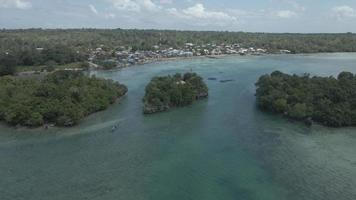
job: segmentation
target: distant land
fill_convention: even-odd
[[[356,52],[356,33],[331,34],[267,33],[229,32],[199,31],[148,30],[128,29],[21,29],[13,30],[1,29],[0,34],[0,67],[6,67],[11,73],[22,72],[31,72],[52,71],[56,69],[79,70],[85,70],[89,68],[104,69],[109,69],[180,57],[207,56],[230,55],[254,55],[284,53],[315,53],[338,52]],[[16,68],[16,70],[9,70],[9,68]]]

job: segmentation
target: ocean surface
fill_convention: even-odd
[[[116,71],[93,71],[92,75],[116,80],[127,85],[129,89],[128,95],[105,111],[91,115],[74,128],[30,129],[8,127],[4,124],[0,125],[0,200],[7,200],[203,200],[356,200],[356,128],[333,129],[315,125],[309,128],[298,122],[292,122],[279,116],[263,113],[255,107],[255,83],[259,76],[278,70],[288,73],[334,76],[343,71],[356,72],[356,54],[339,53],[335,54],[291,55],[274,55],[255,57],[225,57],[221,59],[195,58],[197,59],[164,62],[132,67]],[[142,99],[146,85],[153,76],[188,72],[192,70],[200,74],[205,80],[210,90],[210,98],[195,103],[189,107],[174,109],[164,113],[149,115],[142,115]],[[119,126],[116,132],[110,130],[115,124]],[[224,83],[219,81],[228,79],[234,80]],[[218,80],[207,80],[214,77]]]

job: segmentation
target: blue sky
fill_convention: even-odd
[[[356,0],[0,0],[0,28],[116,28],[172,29],[187,30],[208,30],[262,32],[300,32],[304,33],[327,32],[356,32]]]

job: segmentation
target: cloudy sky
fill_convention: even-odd
[[[120,28],[198,30],[240,31],[259,32],[356,32],[356,0],[0,0],[0,28],[84,28]]]

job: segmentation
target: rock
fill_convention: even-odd
[[[167,110],[171,107],[167,106],[159,106],[145,105],[143,110],[144,114],[153,114],[158,112],[162,112]]]
[[[208,93],[206,92],[201,92],[203,93],[199,93],[197,96],[197,99],[200,99],[208,97]]]

